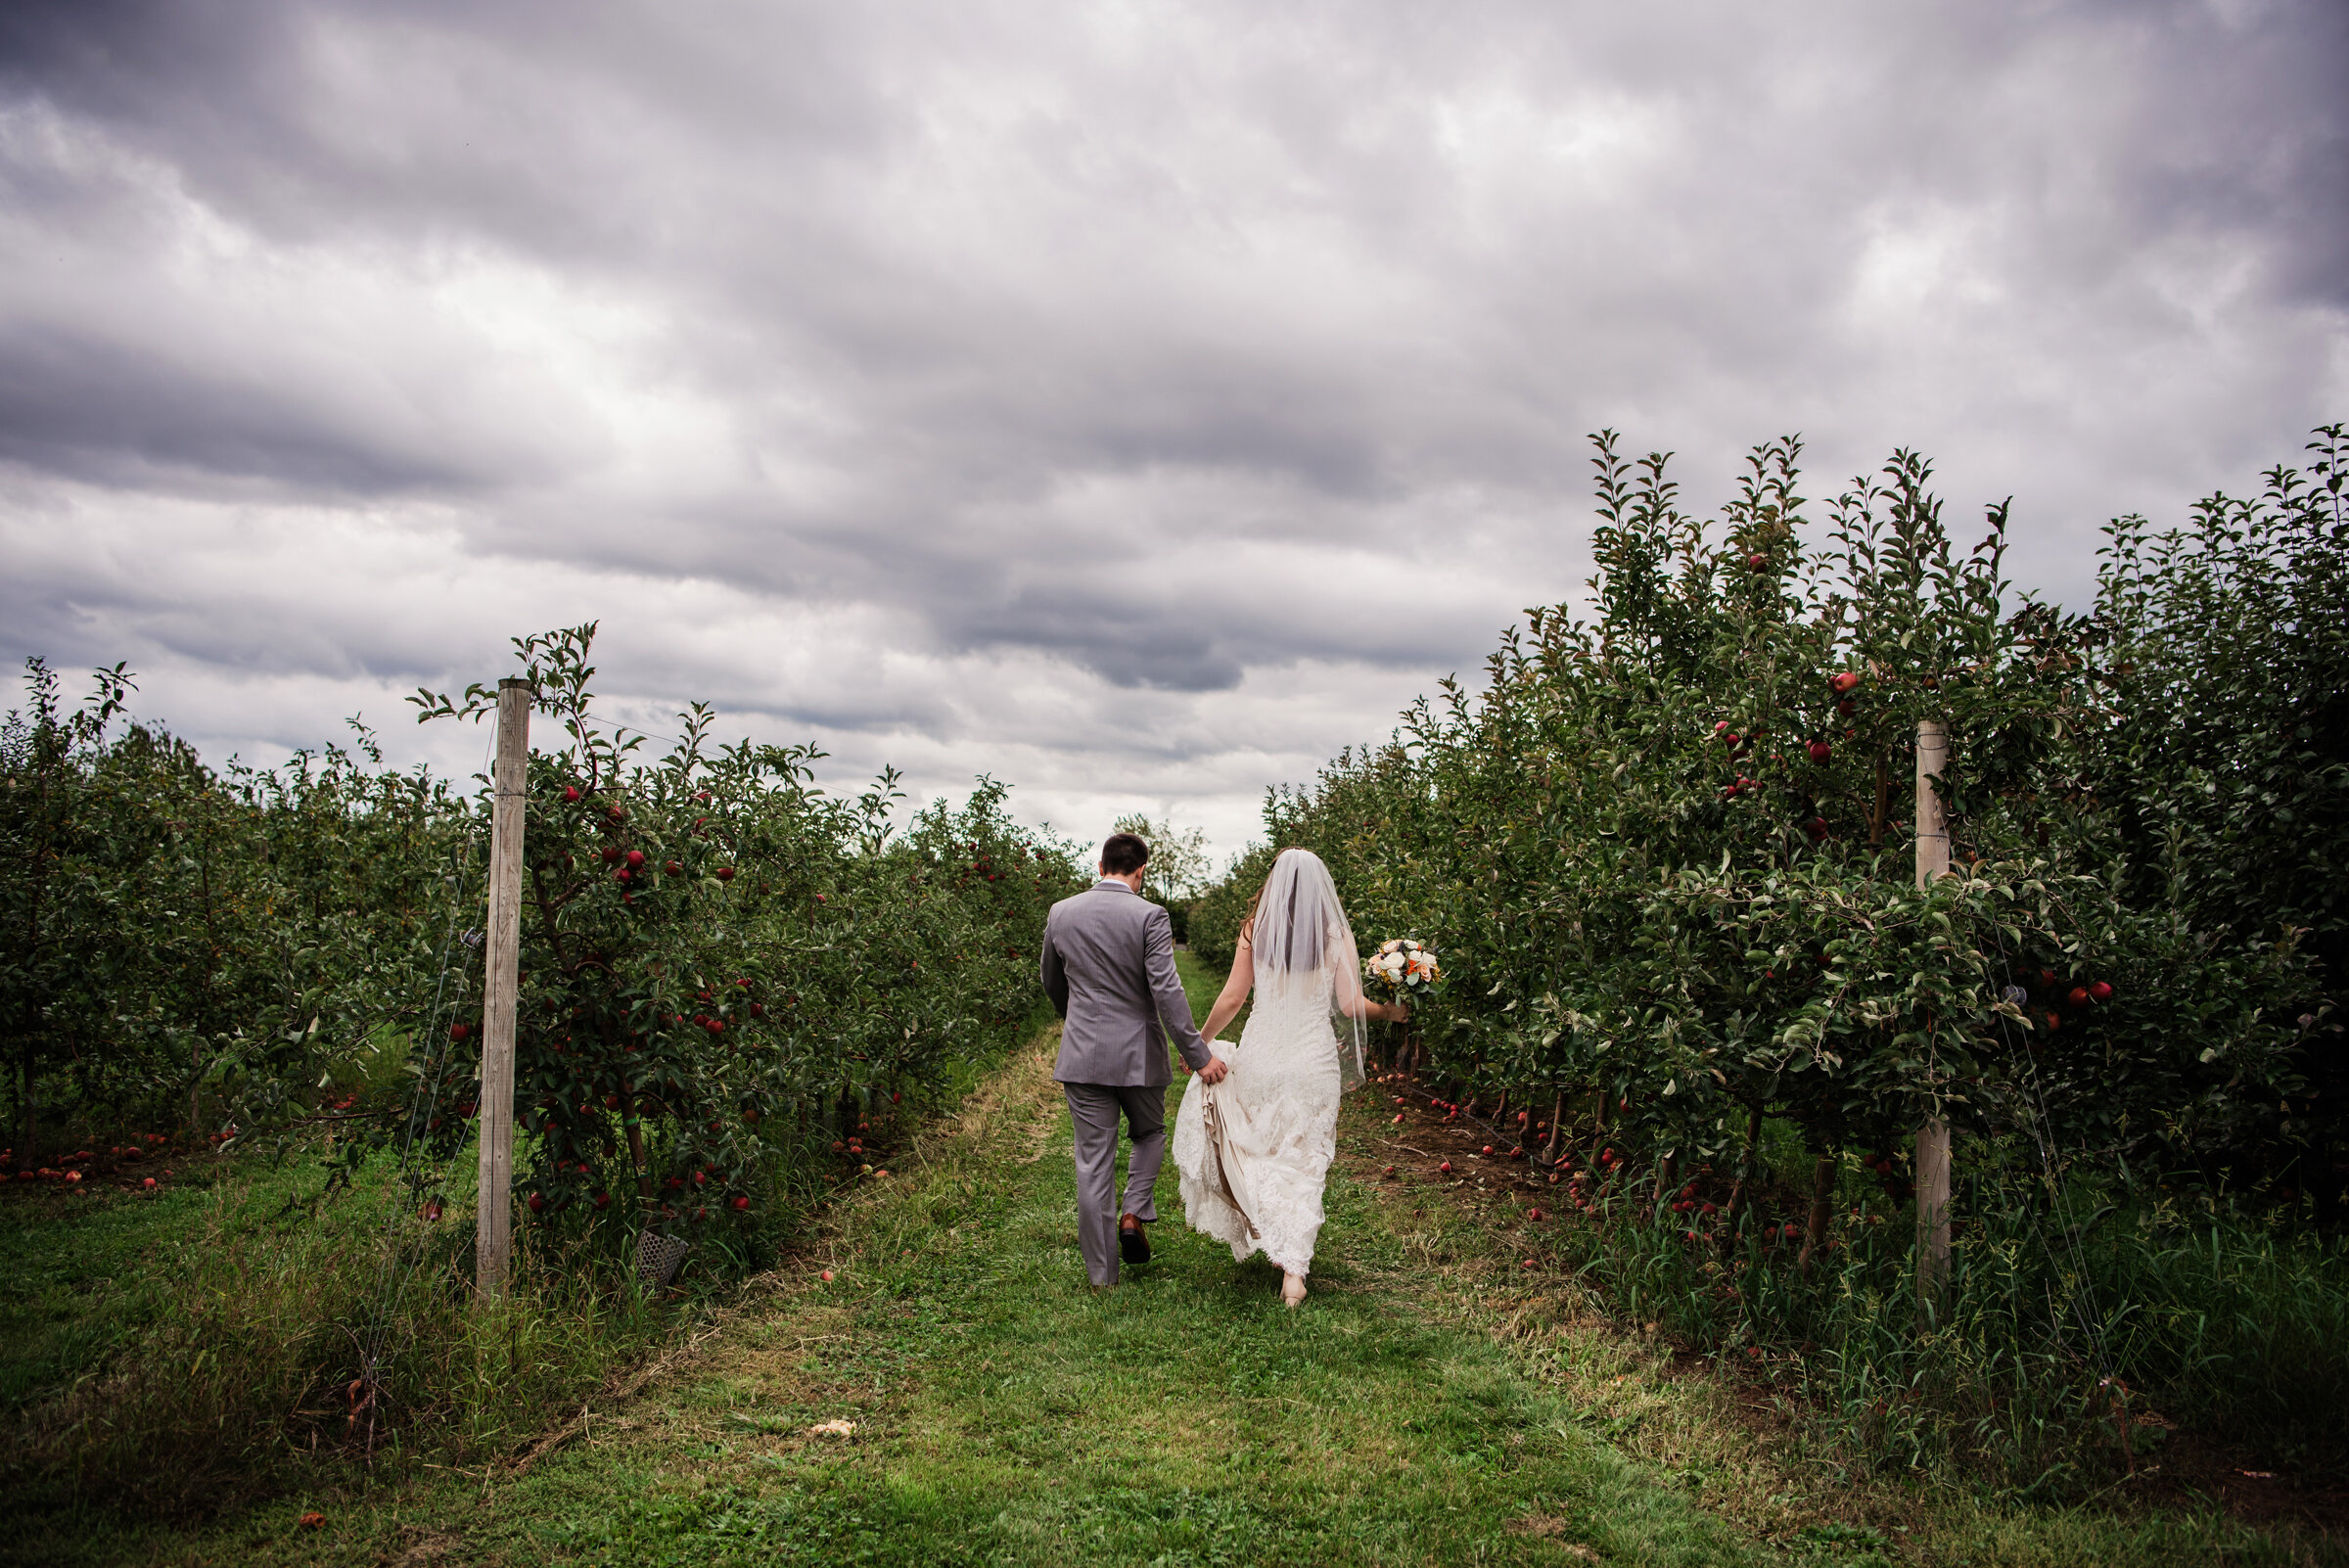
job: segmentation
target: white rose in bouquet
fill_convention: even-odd
[[[1414,939],[1392,939],[1380,946],[1365,966],[1368,975],[1398,996],[1423,997],[1442,973],[1434,950]]]

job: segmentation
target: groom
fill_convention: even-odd
[[[1065,1023],[1054,1077],[1064,1087],[1073,1123],[1082,1251],[1095,1289],[1115,1287],[1121,1262],[1145,1263],[1151,1252],[1142,1224],[1156,1220],[1153,1190],[1165,1150],[1164,1094],[1172,1075],[1158,1026],[1163,1025],[1187,1065],[1211,1084],[1225,1075],[1225,1065],[1211,1054],[1194,1024],[1174,964],[1171,921],[1166,909],[1139,895],[1148,847],[1134,834],[1115,833],[1104,844],[1095,887],[1055,904],[1047,917],[1040,957],[1041,982]],[[1122,1215],[1113,1222],[1115,1162],[1121,1112],[1132,1142]]]

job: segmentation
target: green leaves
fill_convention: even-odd
[[[671,750],[651,760],[643,736],[604,727],[593,709],[590,624],[516,641],[537,695],[528,797],[517,1067],[521,1191],[539,1193],[536,1223],[576,1228],[597,1217],[732,1228],[773,1223],[772,1200],[836,1169],[833,1121],[921,1086],[1006,1040],[1031,1015],[1041,916],[1051,900],[1082,886],[1066,851],[1010,822],[1001,785],[984,778],[962,807],[941,802],[899,826],[894,773],[854,800],[834,801],[812,786],[813,748],[711,742],[712,711],[689,708]],[[212,769],[160,731],[109,732],[128,677],[116,669],[81,713],[66,713],[53,676],[34,666],[29,713],[11,719],[0,758],[0,916],[15,923],[0,957],[10,1086],[30,1081],[46,1113],[202,1121],[214,1137],[288,1147],[332,1129],[342,1169],[388,1145],[404,1149],[421,1197],[467,1146],[477,1111],[487,795],[384,769],[363,729],[356,752],[299,753],[279,770]],[[422,717],[485,715],[496,686],[478,683],[459,699],[421,693]]]
[[[781,1182],[816,1174],[876,1099],[922,1084],[1004,1038],[1029,1015],[1043,911],[1081,884],[1065,851],[1017,828],[1003,812],[1004,786],[984,777],[963,807],[935,804],[899,831],[892,813],[903,795],[892,770],[854,800],[831,800],[811,785],[812,748],[709,744],[712,711],[699,704],[679,715],[680,739],[658,761],[631,756],[638,738],[601,727],[586,680],[593,626],[518,642],[569,747],[531,757],[517,1071],[536,1137],[517,1187],[540,1195],[539,1223],[584,1225],[616,1200],[665,1228],[757,1227]],[[475,1058],[461,1054],[450,1073],[465,1079]]]
[[[2226,917],[2181,916],[2174,892],[2234,854],[2310,806],[2305,783],[2244,814],[2310,742],[2283,712],[2240,704],[2273,738],[2259,771],[2227,770],[2215,757],[2142,811],[2148,826],[2197,812],[2224,787],[2245,803],[2190,868],[2117,835],[2115,806],[2154,746],[2121,699],[2153,669],[2172,691],[2191,686],[2181,660],[2139,644],[2223,599],[2188,572],[2168,587],[2140,576],[2107,584],[2117,611],[2071,617],[2013,594],[2002,576],[2008,513],[2001,502],[1970,550],[1952,540],[1924,459],[1906,451],[1833,501],[1821,531],[1805,521],[1793,439],[1757,446],[1738,495],[1713,530],[1683,515],[1663,453],[1632,462],[1605,432],[1594,439],[1599,494],[1593,622],[1563,605],[1533,610],[1491,659],[1481,694],[1448,683],[1441,706],[1414,705],[1391,745],[1341,754],[1310,786],[1267,799],[1270,845],[1311,844],[1332,864],[1359,931],[1410,931],[1445,950],[1453,981],[1420,1024],[1440,1069],[1476,1090],[1611,1097],[1658,1145],[1718,1152],[1724,1098],[1796,1121],[1816,1146],[1890,1141],[1936,1114],[1988,1132],[2029,1122],[2066,1143],[2189,1157],[2240,1097],[2201,1055],[2215,1028],[2270,1101],[2290,1091],[2275,1005],[2304,984],[2305,963],[2282,948],[2259,956],[2221,936]],[[1916,724],[1928,716],[1950,727],[1953,757],[1937,785],[1958,874],[1917,892],[1911,822]],[[2276,479],[2266,514],[2224,508],[2226,526],[2245,537],[2316,495],[2337,516],[2336,493]],[[1200,909],[1244,903],[1263,873],[1245,864]],[[2349,667],[2294,691],[2349,692]],[[2141,530],[2115,539],[2131,562],[2152,558]]]

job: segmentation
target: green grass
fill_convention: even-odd
[[[530,1560],[730,1562],[805,1552],[846,1562],[1585,1562],[1742,1563],[1763,1556],[1678,1486],[1661,1486],[1595,1437],[1558,1395],[1521,1373],[1506,1346],[1455,1315],[1418,1312],[1414,1236],[1385,1224],[1377,1193],[1348,1181],[1333,1190],[1331,1236],[1308,1310],[1290,1314],[1276,1301],[1277,1273],[1170,1223],[1157,1227],[1161,1258],[1107,1297],[1089,1292],[1076,1247],[1065,1115],[1042,1052],[1022,1053],[962,1116],[925,1143],[900,1178],[844,1208],[837,1236],[756,1289],[687,1374],[517,1478],[480,1483],[422,1472],[374,1492],[291,1499],[191,1536],[125,1525],[101,1511],[52,1515],[38,1536],[13,1543],[20,1560],[367,1560],[437,1533],[461,1538],[463,1554]],[[331,1516],[315,1534],[289,1528],[308,1505]],[[835,1418],[856,1423],[847,1439],[807,1434]]]
[[[188,1239],[207,1230],[208,1218],[225,1207],[242,1222],[254,1223],[324,1184],[317,1172],[257,1166],[252,1172],[231,1177],[211,1156],[183,1156],[150,1162],[157,1176],[167,1164],[175,1174],[155,1192],[133,1192],[95,1182],[69,1189],[49,1184],[0,1193],[0,1412],[15,1413],[41,1397],[54,1395],[138,1339],[168,1310],[172,1297],[165,1280],[174,1256]]]
[[[875,1181],[838,1202],[806,1251],[749,1285],[641,1392],[616,1386],[542,1419],[561,1441],[518,1467],[525,1445],[469,1468],[318,1469],[312,1489],[180,1530],[124,1517],[100,1497],[23,1521],[0,1541],[0,1562],[1147,1563],[2143,1564],[2311,1561],[2311,1551],[2197,1515],[2135,1520],[2075,1510],[1992,1509],[1958,1495],[1847,1482],[1805,1466],[1773,1426],[1737,1414],[1738,1386],[1680,1364],[1657,1339],[1609,1326],[1572,1278],[1521,1270],[1504,1205],[1481,1215],[1452,1188],[1378,1177],[1387,1128],[1367,1095],[1350,1101],[1312,1299],[1294,1314],[1277,1304],[1277,1272],[1185,1230],[1166,1200],[1156,1261],[1107,1296],[1089,1292],[1076,1245],[1067,1123],[1046,1038],[1005,1064]],[[1186,963],[1201,1013],[1215,982]]]

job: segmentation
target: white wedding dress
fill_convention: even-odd
[[[1178,1109],[1173,1142],[1182,1203],[1190,1227],[1228,1243],[1237,1262],[1260,1250],[1287,1273],[1306,1276],[1324,1219],[1323,1183],[1335,1151],[1335,1126],[1343,1084],[1341,1044],[1332,1020],[1337,964],[1290,975],[1279,987],[1257,986],[1252,1011],[1236,1048],[1221,1040],[1213,1046],[1230,1069],[1216,1086],[1191,1078]]]

